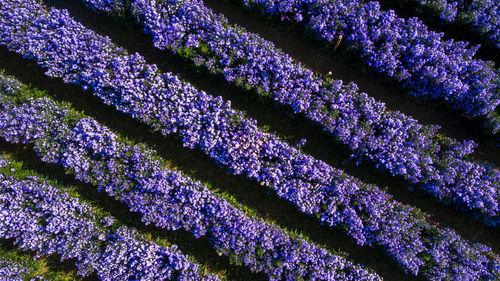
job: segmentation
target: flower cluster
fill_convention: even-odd
[[[457,22],[466,26],[474,32],[487,40],[489,44],[500,49],[500,2],[493,0],[473,0],[469,1],[461,0],[456,0],[452,1],[448,0],[420,0],[419,3],[423,6],[427,7],[439,14],[440,18],[448,22]]]
[[[172,230],[183,228],[198,236],[207,236],[218,252],[229,255],[235,262],[244,264],[257,272],[266,272],[271,280],[292,279],[300,276],[315,280],[349,279],[376,280],[377,276],[370,274],[338,256],[328,254],[325,250],[303,240],[290,237],[287,233],[258,219],[247,218],[242,212],[217,197],[198,182],[194,182],[178,173],[168,170],[154,152],[140,145],[130,145],[91,118],[80,116],[70,108],[37,94],[38,98],[22,95],[20,91],[2,92],[0,118],[0,136],[11,142],[31,143],[44,161],[61,165],[80,180],[94,184],[141,214],[143,222]],[[495,261],[491,260],[480,251],[489,249],[481,245],[470,245],[451,231],[438,229],[417,216],[409,206],[396,206],[392,201],[378,202],[367,202],[368,196],[377,196],[365,190],[353,196],[365,196],[363,204],[351,198],[331,198],[330,206],[322,207],[331,215],[337,217],[337,221],[363,219],[366,229],[358,229],[363,234],[379,235],[377,243],[385,243],[397,260],[433,257],[427,264],[419,259],[418,264],[433,274],[423,271],[428,276],[437,280],[450,276],[464,278],[489,276],[478,272],[492,270],[491,276],[495,276]],[[1,76],[0,84],[12,89],[21,87],[16,80]],[[356,210],[366,213],[369,217],[357,218],[353,215]],[[464,265],[472,272],[451,273]],[[397,216],[395,220],[388,220],[384,212],[391,216]],[[472,258],[467,255],[471,252],[478,256]],[[430,265],[435,262],[441,266],[437,268]],[[487,267],[482,263],[492,263]],[[358,188],[353,184],[352,189]]]
[[[265,273],[273,280],[290,280],[301,277],[310,280],[379,280],[379,277],[364,270],[339,256],[330,254],[325,250],[303,239],[291,237],[286,231],[265,223],[260,219],[247,218],[245,213],[218,197],[203,185],[166,168],[164,163],[156,157],[155,152],[140,145],[130,145],[91,118],[80,116],[71,109],[55,102],[47,97],[33,100],[17,91],[10,94],[0,92],[1,107],[0,135],[11,142],[30,143],[35,144],[35,149],[44,161],[62,165],[79,180],[96,185],[100,189],[129,206],[131,210],[140,214],[144,223],[171,230],[184,229],[191,232],[197,237],[206,236],[218,252],[226,254],[235,262],[249,267],[252,271]],[[5,85],[10,88],[16,88],[17,81],[0,75],[0,89]]]
[[[455,19],[457,15],[457,8],[458,4],[456,1],[450,2],[447,0],[419,0],[418,3],[423,6],[425,6],[434,10],[438,13],[440,18],[445,21],[448,22],[453,22]]]
[[[379,2],[373,1],[365,3],[359,0],[330,1],[326,0],[290,0],[286,1],[266,0],[242,0],[246,6],[259,9],[268,14],[282,14],[287,15],[302,23],[320,39],[334,44],[341,34],[349,46],[360,53],[362,60],[373,69],[401,83],[412,95],[426,97],[443,101],[462,112],[464,116],[475,118],[486,118],[489,129],[494,133],[500,131],[500,117],[495,110],[500,103],[500,78],[497,69],[493,69],[493,63],[473,58],[478,46],[468,48],[466,42],[442,39],[444,34],[431,31],[417,18],[401,19],[392,11],[382,11]]]
[[[202,276],[198,274],[198,265],[191,263],[186,256],[180,253],[175,246],[169,247],[161,247],[140,237],[136,231],[123,226],[117,226],[112,218],[103,216],[94,211],[89,205],[70,195],[59,187],[55,187],[37,176],[14,176],[19,163],[14,162],[1,169],[0,178],[0,204],[2,211],[0,215],[0,237],[4,239],[13,239],[20,248],[36,252],[36,257],[53,254],[60,254],[62,260],[75,259],[79,275],[86,276],[95,271],[101,280],[169,280],[174,278],[178,280],[220,280],[212,276]]]
[[[421,125],[415,120],[399,112],[392,112],[381,103],[358,91],[355,84],[343,85],[341,80],[324,82],[278,49],[271,43],[241,28],[229,25],[225,19],[215,15],[198,0],[171,1],[153,1],[137,0],[127,4],[117,1],[105,5],[98,0],[85,0],[88,6],[100,12],[118,14],[126,12],[127,6],[137,19],[154,38],[154,45],[163,50],[167,49],[182,55],[215,74],[220,73],[227,81],[256,89],[262,95],[268,95],[276,101],[289,106],[318,124],[327,132],[352,148],[360,159],[369,159],[375,162],[377,167],[388,170],[394,175],[400,175],[446,203],[455,203],[467,211],[473,210],[494,222],[498,214],[498,194],[489,188],[500,183],[500,174],[488,165],[475,163],[464,159],[473,149],[474,142],[460,142],[435,134],[438,127]]]
[[[0,280],[19,281],[29,280],[30,281],[40,281],[47,280],[40,276],[31,277],[32,273],[33,273],[34,269],[20,262],[15,261],[4,257],[0,257]],[[1,160],[0,158],[0,168],[1,166]]]
[[[108,38],[101,37],[72,20],[66,11],[51,9],[47,11],[34,0],[12,0],[0,6],[0,23],[2,27],[2,43],[22,54],[33,59],[47,69],[47,74],[90,89],[107,103],[151,126],[164,134],[177,133],[185,145],[191,148],[198,147],[233,174],[243,174],[270,187],[281,197],[295,205],[302,212],[314,216],[327,225],[343,227],[356,242],[363,245],[378,245],[401,264],[404,268],[432,279],[442,279],[444,275],[452,279],[491,278],[497,274],[499,260],[482,253],[489,248],[481,245],[472,245],[448,229],[440,229],[429,223],[414,208],[396,203],[390,196],[377,187],[365,184],[326,164],[302,153],[271,134],[260,131],[255,122],[230,108],[230,104],[196,89],[169,73],[163,74],[153,65],[147,65],[139,54],[130,55],[124,50],[113,45]],[[37,134],[38,130],[20,135],[19,128],[33,128],[46,113],[28,113],[34,108],[47,109],[48,105],[38,106],[36,101],[33,106],[24,105],[10,108],[2,113],[2,135],[10,141],[23,140]],[[65,142],[56,142],[53,148],[48,140],[36,143],[38,151],[47,159],[65,159],[57,153],[57,147],[64,147]],[[113,151],[114,142],[106,143],[99,152]],[[98,147],[93,140],[90,148]],[[62,134],[68,130],[57,128]],[[51,135],[57,126],[48,126],[52,128]]]

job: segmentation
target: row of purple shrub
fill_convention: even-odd
[[[184,229],[194,234],[198,238],[205,235],[218,253],[227,255],[233,263],[247,266],[251,271],[268,275],[270,280],[289,280],[302,278],[306,280],[380,280],[378,276],[352,264],[343,257],[329,253],[324,249],[303,239],[295,237],[273,225],[266,224],[262,219],[247,217],[245,213],[210,191],[204,185],[167,168],[165,161],[158,157],[156,152],[142,145],[131,144],[93,119],[78,113],[69,107],[53,101],[41,92],[35,92],[15,80],[0,75],[0,125],[0,136],[11,142],[32,144],[43,161],[60,165],[79,180],[92,184],[127,205],[131,210],[140,214],[144,223],[170,230]]]
[[[243,0],[239,1],[248,7],[270,15],[287,15],[303,25],[321,40],[334,44],[342,36],[346,45],[359,53],[363,62],[377,72],[384,74],[388,78],[400,82],[412,95],[443,101],[459,111],[465,116],[472,118],[485,118],[488,129],[493,133],[500,131],[500,116],[496,110],[500,103],[500,78],[498,69],[494,68],[494,63],[473,58],[479,46],[469,48],[467,42],[442,39],[444,34],[432,31],[417,18],[402,19],[393,10],[383,11],[378,1],[344,0],[340,1],[320,0]]]
[[[94,272],[102,280],[220,280],[213,276],[203,276],[198,273],[198,265],[191,262],[173,246],[169,247],[162,247],[139,236],[136,231],[124,226],[118,226],[111,217],[101,215],[84,202],[69,194],[63,189],[28,171],[23,171],[19,162],[6,161],[4,157],[0,155],[0,239],[13,239],[15,244],[21,249],[35,252],[37,256],[56,254],[60,255],[62,260],[74,259],[80,275],[87,276]]]
[[[478,278],[492,278],[496,273],[498,260],[482,252],[490,249],[478,244],[472,245],[462,239],[451,230],[438,228],[427,222],[417,210],[397,203],[386,193],[374,186],[365,184],[291,147],[271,134],[263,132],[257,128],[256,122],[231,109],[229,104],[196,89],[169,73],[162,74],[154,65],[147,65],[139,54],[130,55],[124,50],[112,44],[109,39],[97,35],[71,19],[66,10],[48,9],[33,0],[11,0],[9,4],[0,6],[0,17],[2,29],[2,44],[36,61],[46,69],[49,76],[62,78],[66,82],[79,84],[101,98],[107,103],[145,123],[163,134],[178,133],[184,145],[193,148],[198,147],[233,174],[243,174],[275,190],[277,195],[287,200],[304,213],[314,216],[327,225],[342,227],[358,243],[364,245],[378,245],[408,270],[436,280],[450,277],[455,279]],[[55,149],[46,151],[49,156]],[[466,254],[472,251],[474,255]]]
[[[341,81],[324,81],[280,51],[271,43],[241,28],[228,24],[226,19],[217,16],[200,1],[161,1],[129,0],[117,1],[84,0],[92,9],[114,15],[125,15],[128,10],[146,30],[153,35],[155,46],[161,49],[175,52],[215,74],[220,74],[229,82],[256,89],[259,94],[272,97],[276,101],[292,107],[295,112],[303,114],[352,149],[359,158],[372,160],[378,168],[389,170],[393,175],[400,175],[430,194],[447,203],[455,203],[466,211],[474,211],[494,222],[498,216],[498,193],[490,187],[500,182],[500,174],[488,165],[476,163],[466,159],[476,145],[472,142],[459,142],[436,134],[437,126],[422,126],[415,120],[398,112],[392,112],[381,103],[357,91],[357,86],[353,84],[343,85]],[[474,196],[462,191],[468,189],[473,190]]]
[[[493,0],[419,0],[419,4],[427,8],[428,8],[446,22],[455,22],[465,26],[480,36],[482,36],[489,45],[500,49],[500,2]]]

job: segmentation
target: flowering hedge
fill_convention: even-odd
[[[242,0],[243,4],[251,8],[256,8],[268,14],[287,15],[302,23],[320,39],[334,44],[341,34],[349,47],[358,51],[365,63],[374,69],[400,82],[412,95],[427,97],[444,101],[460,111],[466,116],[474,118],[486,118],[488,128],[494,133],[500,131],[500,115],[495,111],[500,103],[500,78],[492,63],[473,58],[478,46],[468,48],[466,42],[447,40],[443,40],[443,33],[432,32],[417,18],[401,19],[392,11],[382,11],[379,2],[373,1],[365,3],[359,0],[330,1],[326,0]]]
[[[493,0],[468,0],[470,1],[460,0],[453,1],[447,0],[420,0],[419,3],[423,6],[429,8],[439,15],[441,19],[447,22],[456,22],[464,25],[479,35],[486,39],[489,44],[500,49],[500,2]]]
[[[465,159],[475,146],[473,142],[460,142],[436,135],[437,127],[421,125],[415,120],[398,112],[389,111],[385,106],[364,94],[358,94],[355,84],[342,85],[342,81],[323,81],[265,40],[240,28],[226,24],[227,20],[215,15],[200,1],[193,0],[175,1],[114,1],[84,0],[92,9],[111,14],[125,14],[128,9],[153,37],[155,46],[161,49],[173,51],[204,67],[214,74],[222,74],[227,81],[257,89],[261,95],[268,95],[280,103],[291,106],[295,111],[304,114],[342,142],[350,146],[360,157],[374,161],[377,167],[388,170],[394,175],[401,175],[427,192],[448,203],[453,201],[468,211],[473,210],[490,218],[498,216],[498,193],[490,188],[500,182],[500,174],[490,166],[469,161]],[[461,191],[469,188],[489,200],[467,198]]]
[[[198,272],[198,265],[191,262],[177,250],[176,246],[168,247],[161,247],[138,236],[135,231],[123,226],[117,226],[111,218],[100,215],[88,205],[77,198],[70,195],[59,187],[55,187],[41,178],[19,170],[19,163],[6,161],[2,158],[0,165],[0,237],[4,239],[13,239],[19,248],[34,251],[37,257],[52,254],[60,254],[62,260],[75,259],[79,275],[86,276],[95,271],[101,280],[220,280],[212,276],[201,276]]]
[[[98,36],[72,20],[67,12],[55,9],[45,10],[43,6],[28,0],[13,0],[11,5],[1,5],[2,43],[22,54],[36,60],[39,64],[48,69],[47,74],[92,90],[107,103],[138,119],[164,134],[177,133],[185,145],[191,148],[199,148],[234,174],[243,174],[270,187],[281,197],[292,203],[302,212],[314,216],[327,225],[343,227],[354,240],[363,245],[378,245],[408,270],[436,280],[444,278],[492,278],[498,270],[498,259],[482,252],[490,249],[478,244],[472,245],[462,239],[451,230],[439,229],[425,220],[418,211],[408,206],[396,203],[390,196],[375,186],[367,185],[307,155],[279,140],[276,136],[260,131],[254,121],[231,109],[229,104],[195,89],[169,73],[161,74],[154,65],[147,65],[139,54],[128,55],[126,51],[113,45],[108,38]],[[56,149],[49,149],[48,155]],[[10,26],[23,26],[18,29]]]
[[[380,280],[378,276],[368,272],[337,255],[330,254],[324,249],[302,239],[290,236],[286,231],[265,223],[260,219],[246,217],[245,213],[218,197],[201,184],[166,168],[166,164],[151,150],[141,145],[131,145],[92,118],[81,116],[69,107],[55,102],[41,93],[35,94],[15,80],[0,75],[0,100],[0,135],[12,142],[34,144],[35,149],[44,161],[63,166],[78,179],[95,185],[117,199],[129,206],[131,210],[140,213],[144,223],[171,230],[184,229],[191,232],[197,237],[206,236],[218,253],[229,255],[232,262],[249,267],[252,271],[266,273],[271,280],[290,280],[303,278],[309,280]]]
[[[5,257],[0,257],[0,280],[19,281],[27,281],[25,280],[34,281],[42,281],[47,279],[40,276],[33,276],[35,272],[35,269],[21,262],[16,261]],[[0,168],[2,165],[2,160],[0,160]]]
[[[207,236],[218,252],[229,255],[233,261],[249,266],[253,271],[268,273],[271,280],[277,280],[303,277],[312,280],[329,280],[350,279],[374,280],[378,277],[354,266],[343,258],[329,254],[324,250],[301,239],[292,238],[285,232],[256,219],[248,218],[240,211],[223,200],[219,199],[198,182],[194,182],[176,172],[169,171],[153,151],[139,145],[129,145],[108,129],[95,121],[76,112],[69,107],[53,101],[43,93],[28,89],[16,80],[0,75],[0,136],[11,142],[20,143],[31,143],[44,161],[61,165],[80,180],[94,184],[141,214],[143,222],[172,230],[183,228],[198,236]],[[376,206],[367,210],[380,217],[380,212],[386,211],[399,216],[403,227],[413,228],[411,233],[407,231],[403,235],[411,234],[414,240],[392,241],[394,245],[418,252],[419,257],[440,256],[432,262],[441,263],[438,270],[429,264],[422,264],[423,269],[435,271],[452,270],[464,265],[454,264],[458,259],[467,264],[468,270],[491,271],[495,274],[495,263],[481,252],[491,250],[481,245],[470,245],[451,231],[438,229],[419,218],[407,206],[401,214],[394,210],[377,210]],[[401,231],[395,220],[388,230]],[[432,275],[432,279],[446,278],[450,272],[442,272],[440,277]],[[473,275],[469,272],[466,277],[477,276],[488,277],[477,272]],[[469,250],[479,257],[467,257]],[[372,217],[372,223],[384,223]],[[394,239],[389,233],[378,233]],[[492,264],[485,267],[484,262]],[[343,204],[340,200],[334,204]]]
[[[455,1],[451,2],[447,1],[449,0],[421,0],[417,1],[420,5],[425,6],[432,9],[433,10],[438,14],[441,19],[447,22],[453,22],[455,19],[457,15],[457,10],[458,2]]]

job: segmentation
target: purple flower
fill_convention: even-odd
[[[177,280],[220,280],[212,275],[203,277],[198,274],[198,265],[188,261],[187,257],[179,252],[175,246],[169,247],[161,247],[140,237],[136,231],[123,226],[118,226],[108,217],[104,217],[93,210],[90,206],[76,198],[71,196],[59,187],[55,187],[37,176],[24,176],[20,178],[14,177],[16,168],[15,163],[8,163],[0,173],[0,239],[13,239],[19,248],[35,252],[37,257],[53,254],[59,254],[62,260],[75,259],[79,275],[87,276],[94,271],[101,280],[171,280],[175,275]],[[14,269],[20,274],[26,272],[19,268],[13,268],[13,264],[4,269],[0,261],[0,275],[12,273]]]

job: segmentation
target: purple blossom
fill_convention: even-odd
[[[161,247],[140,237],[135,230],[116,225],[111,218],[100,215],[88,205],[59,188],[36,176],[25,176],[21,179],[14,177],[16,166],[7,166],[2,168],[0,175],[0,238],[7,239],[13,239],[19,248],[34,251],[37,257],[53,254],[60,254],[62,260],[75,259],[79,274],[85,276],[95,271],[101,280],[170,280],[174,278],[178,280],[220,280],[213,276],[202,276],[198,274],[198,265],[189,262],[186,256],[180,253],[175,246],[167,247]]]
[[[402,19],[398,17],[393,10],[382,11],[378,1],[365,2],[358,0],[331,1],[327,0],[242,0],[243,4],[251,8],[256,8],[267,14],[278,15],[284,14],[294,18],[303,18],[302,23],[320,39],[334,44],[342,34],[347,45],[359,52],[364,63],[376,71],[385,74],[389,79],[398,81],[414,96],[440,100],[461,111],[464,116],[475,118],[483,118],[487,120],[486,126],[494,133],[500,131],[500,117],[496,111],[500,101],[500,77],[492,62],[480,60],[473,57],[479,46],[469,48],[467,42],[442,39],[444,34],[431,31],[417,18]]]
[[[361,266],[355,265],[340,256],[328,253],[325,249],[299,238],[292,237],[285,231],[275,226],[264,223],[262,219],[246,217],[245,213],[219,198],[200,183],[193,181],[177,172],[166,169],[164,164],[154,151],[148,149],[141,145],[129,145],[107,128],[88,117],[79,117],[75,119],[76,112],[46,97],[33,100],[29,96],[23,104],[20,91],[0,92],[0,135],[12,142],[32,143],[44,161],[62,165],[78,179],[93,184],[127,205],[131,210],[142,214],[142,222],[170,230],[184,229],[191,232],[197,237],[206,236],[217,251],[248,267],[253,271],[266,273],[270,280],[289,280],[301,277],[310,280],[380,280],[378,276],[365,270]],[[18,81],[0,75],[0,90],[4,84],[17,85]]]
[[[0,257],[0,280],[19,281],[23,281],[27,280],[34,281],[42,281],[47,279],[40,276],[30,277],[33,275],[34,269],[25,264],[21,262],[15,261],[4,257]],[[0,168],[2,163],[3,159],[0,159]]]
[[[500,174],[488,165],[472,162],[466,158],[476,145],[472,142],[459,142],[436,134],[438,127],[421,125],[415,120],[398,112],[389,111],[383,103],[377,102],[363,93],[359,93],[355,84],[343,85],[342,81],[323,81],[279,50],[271,43],[239,27],[228,25],[226,19],[216,15],[200,1],[156,1],[136,0],[130,2],[130,10],[146,31],[152,34],[155,46],[163,50],[167,49],[181,54],[215,74],[221,73],[227,81],[252,87],[263,95],[269,95],[276,101],[290,106],[298,113],[302,113],[340,141],[349,146],[355,151],[352,157],[373,160],[378,168],[385,169],[396,175],[401,175],[418,187],[446,203],[450,203],[466,211],[472,211],[485,217],[488,223],[495,224],[498,219],[498,193],[490,188],[500,183]],[[114,3],[104,7],[100,1],[84,0],[93,9],[105,12],[113,10],[115,14],[125,13],[124,5]],[[427,52],[424,44],[418,44],[414,51],[417,56]],[[208,51],[202,51],[200,45],[207,47]]]
[[[450,230],[438,228],[426,222],[413,207],[396,204],[390,196],[377,187],[365,184],[326,164],[302,153],[271,134],[260,131],[254,121],[231,109],[229,104],[196,89],[169,73],[161,74],[154,65],[147,65],[139,54],[130,55],[124,50],[113,45],[110,40],[99,36],[72,20],[66,11],[54,9],[44,10],[44,6],[30,0],[4,1],[0,9],[2,32],[2,43],[31,58],[47,69],[47,74],[89,88],[107,103],[151,126],[164,134],[177,133],[187,147],[198,147],[235,175],[241,173],[272,188],[278,195],[292,203],[301,211],[317,218],[327,225],[343,227],[356,242],[363,245],[378,245],[410,272],[438,280],[444,276],[454,279],[492,279],[498,274],[498,259],[489,257],[481,251],[489,248],[467,242]],[[100,170],[114,169],[113,155],[118,147],[117,138],[86,118],[70,120],[68,126],[63,126],[64,108],[50,107],[51,101],[44,98],[13,105],[6,96],[1,118],[0,133],[11,141],[32,143],[45,161],[59,163],[80,178],[93,177],[95,185],[107,181],[105,176],[123,172],[119,169],[105,174]],[[131,191],[142,187],[131,184],[101,187],[112,191],[118,188]],[[441,257],[454,262],[444,263],[433,262]],[[189,197],[181,196],[178,201],[185,204]],[[136,177],[135,173],[124,171],[130,177]],[[155,185],[146,185],[147,191]],[[142,164],[135,169],[141,172]],[[141,202],[135,198],[132,202]],[[202,228],[195,228],[202,233]]]
[[[488,41],[488,44],[494,46],[492,47],[500,48],[500,2],[492,0],[472,0],[468,1],[460,0],[453,1],[445,0],[419,0],[420,4],[433,10],[440,15],[440,18],[448,22],[456,22],[462,24]]]

